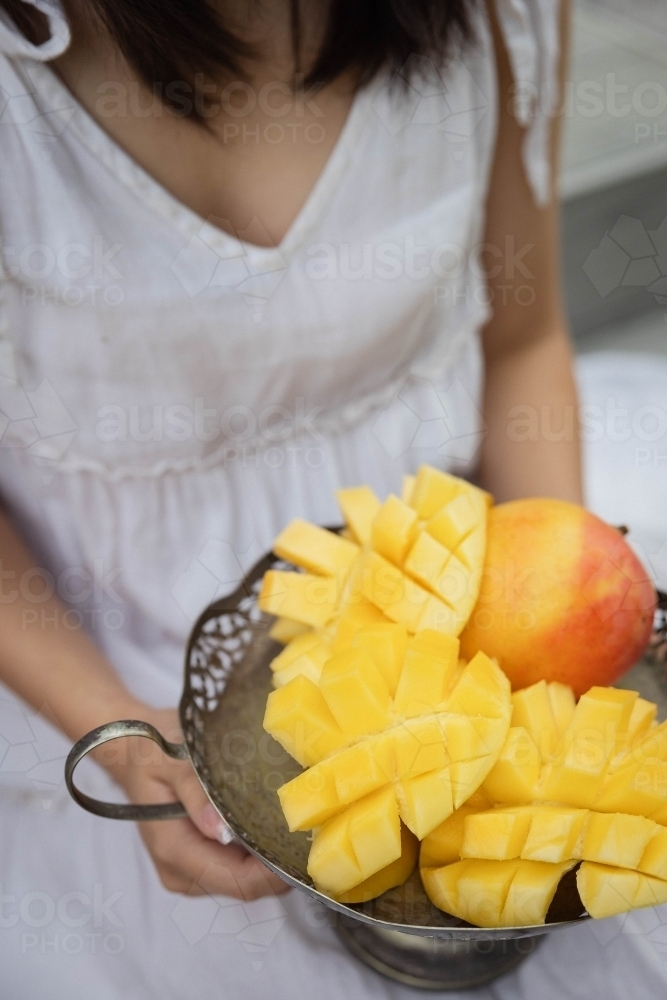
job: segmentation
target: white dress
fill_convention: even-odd
[[[478,45],[440,77],[429,65],[418,66],[409,89],[390,91],[385,75],[358,94],[338,143],[304,207],[278,248],[256,246],[261,221],[233,237],[179,203],[126,155],[74,100],[47,65],[69,42],[68,26],[56,2],[38,1],[51,23],[51,40],[33,47],[0,14],[0,493],[47,574],[40,580],[17,581],[35,595],[52,586],[69,605],[71,627],[82,621],[135,695],[156,707],[178,703],[184,644],[194,618],[213,597],[230,591],[290,518],[300,515],[321,523],[336,521],[333,488],[367,481],[381,494],[399,490],[402,476],[425,461],[465,473],[472,468],[481,436],[479,328],[489,314],[477,259],[497,118],[493,54],[486,18],[478,16]],[[182,899],[163,891],[134,826],[91,817],[68,800],[61,777],[67,742],[4,689],[0,699],[0,995],[9,999],[287,998],[296,995],[398,997],[409,993],[361,967],[336,941],[326,913],[298,894],[246,904],[223,898]],[[557,37],[555,0],[499,0],[498,8],[528,127],[523,161],[536,199],[544,201],[548,184],[547,127],[553,99]],[[628,935],[597,961],[603,941],[590,929],[555,934],[523,968],[487,992],[489,996],[638,995]],[[109,795],[109,781],[98,771],[88,776],[98,794]],[[120,95],[104,95],[101,115],[118,113]],[[282,138],[278,122],[268,141]]]

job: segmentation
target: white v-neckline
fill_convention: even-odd
[[[276,246],[265,246],[247,242],[214,225],[175,196],[125,151],[96,121],[46,63],[30,60],[29,75],[36,88],[49,104],[50,109],[105,166],[136,196],[190,238],[198,236],[213,249],[223,253],[226,247],[231,256],[240,250],[246,255],[262,258],[266,265],[272,257],[282,260],[293,254],[320,220],[324,209],[332,197],[361,135],[380,83],[381,74],[355,94],[347,117],[336,142],[318,178],[283,238]]]

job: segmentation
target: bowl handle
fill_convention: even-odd
[[[173,758],[181,760],[189,759],[185,744],[172,743],[164,739],[158,730],[150,724],[139,720],[123,720],[109,723],[96,728],[84,736],[73,746],[68,755],[65,766],[65,779],[68,790],[77,803],[89,812],[108,818],[144,821],[148,820],[181,818],[188,815],[181,802],[174,802],[154,804],[135,804],[107,803],[93,798],[80,791],[74,784],[73,779],[74,770],[78,764],[90,751],[111,740],[128,736],[146,737],[158,744],[164,753]]]

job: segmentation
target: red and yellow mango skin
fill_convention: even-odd
[[[461,654],[468,660],[479,648],[498,661],[516,690],[544,679],[569,684],[578,696],[594,685],[610,685],[642,655],[651,634],[656,595],[646,571],[618,531],[578,505],[554,499],[533,498],[504,503],[489,510],[487,551],[479,600],[461,637]]]

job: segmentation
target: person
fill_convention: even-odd
[[[477,479],[500,500],[529,494],[582,500],[571,353],[559,292],[556,188],[560,99],[566,52],[567,7],[552,0],[359,3],[267,0],[263,3],[102,0],[1,0],[0,5],[0,228],[3,252],[0,315],[2,377],[0,675],[4,683],[2,736],[11,747],[2,775],[3,975],[9,997],[215,996],[222,981],[235,996],[279,996],[327,971],[340,988],[360,989],[362,972],[342,954],[307,904],[257,861],[232,842],[189,767],[127,741],[116,742],[87,780],[103,799],[118,785],[131,802],[182,801],[190,818],[141,825],[116,824],[89,816],[68,800],[62,785],[62,756],[70,742],[110,719],[144,718],[175,742],[183,649],[193,621],[213,596],[229,592],[292,516],[335,523],[334,488],[368,481],[383,497],[424,461]],[[369,994],[386,995],[383,981],[364,979]],[[236,930],[215,923],[233,911]]]

